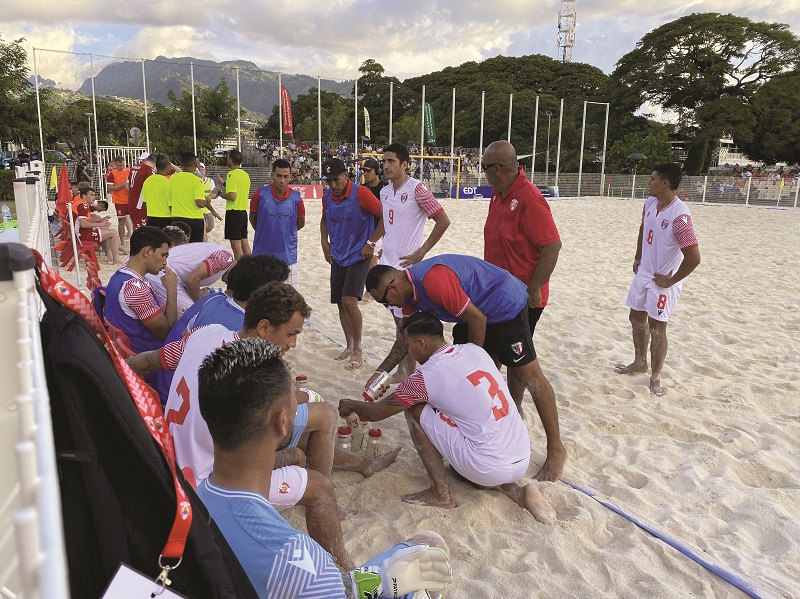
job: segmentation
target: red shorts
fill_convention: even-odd
[[[101,236],[99,228],[80,228],[80,238],[82,242],[93,242],[99,244],[101,241]]]
[[[117,217],[126,217],[129,213],[129,208],[127,203],[115,203],[114,205],[116,212]]]
[[[147,225],[147,215],[145,206],[143,203],[143,208],[139,209],[128,204],[128,210],[134,229],[138,229],[139,228]]]

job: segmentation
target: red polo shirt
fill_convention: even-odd
[[[524,170],[520,167],[518,176],[507,193],[501,196],[496,190],[493,191],[484,230],[484,259],[489,262],[506,270],[519,279],[527,286],[538,263],[541,247],[559,241],[560,237],[552,216],[549,205],[536,186],[529,182],[525,177]],[[546,307],[549,294],[549,281],[542,286],[542,302],[539,307]]]

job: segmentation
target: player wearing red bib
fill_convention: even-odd
[[[405,413],[412,440],[432,483],[431,488],[403,496],[403,501],[453,509],[457,504],[449,489],[442,456],[446,457],[451,466],[463,477],[478,486],[494,488],[506,494],[542,522],[551,522],[557,516],[533,483],[522,485],[518,482],[527,472],[530,461],[530,443],[527,427],[518,412],[502,376],[485,350],[474,344],[451,345],[445,342],[442,324],[433,312],[417,312],[405,321],[403,334],[409,352],[420,364],[415,373],[398,386],[389,397],[373,403],[342,399],[339,405],[340,416],[347,418],[352,412],[369,421],[379,421],[401,412]]]
[[[655,166],[648,183],[651,196],[645,201],[633,265],[634,276],[626,302],[630,310],[629,318],[632,328],[635,357],[633,362],[626,366],[620,365],[615,370],[621,374],[646,373],[648,369],[647,358],[648,344],[650,349],[651,365],[650,390],[653,395],[663,396],[665,391],[661,384],[661,373],[668,349],[667,322],[681,294],[682,280],[694,271],[701,261],[698,243],[694,233],[691,216],[687,205],[677,197],[676,192],[682,178],[681,168],[676,164],[666,163]]]

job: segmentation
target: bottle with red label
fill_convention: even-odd
[[[345,426],[338,428],[337,439],[338,446],[343,450],[350,451],[352,446],[352,432],[350,427]]]
[[[367,437],[366,446],[366,453],[370,456],[377,456],[381,455],[382,430],[377,428],[370,430]]]

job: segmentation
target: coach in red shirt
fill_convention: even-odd
[[[529,325],[532,335],[549,297],[549,279],[556,265],[562,244],[548,204],[536,186],[528,181],[522,168],[518,166],[517,154],[512,144],[507,141],[496,141],[488,146],[483,155],[481,168],[493,190],[484,231],[484,260],[505,269],[527,286]],[[521,381],[509,370],[508,383],[513,399],[520,409],[525,388],[529,389],[540,417],[543,410],[556,410],[553,388],[538,367],[539,375],[530,381]]]

